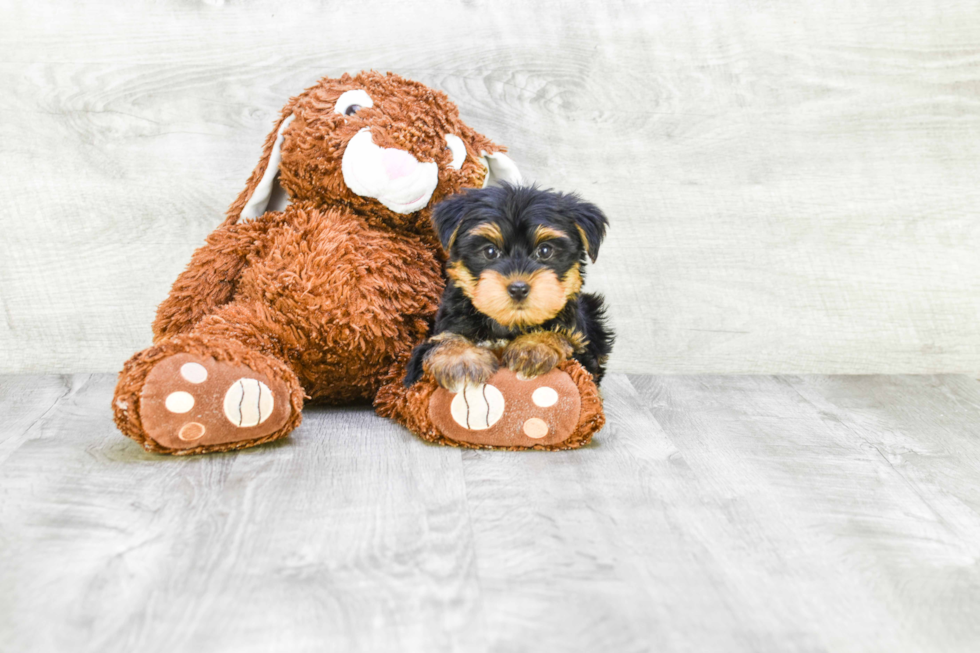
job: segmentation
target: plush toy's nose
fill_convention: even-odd
[[[398,149],[386,148],[382,154],[382,160],[387,176],[392,180],[409,175],[414,171],[418,164],[417,159],[406,151]]]

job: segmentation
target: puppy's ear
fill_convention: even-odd
[[[596,261],[600,245],[605,236],[608,220],[601,210],[593,204],[583,200],[575,194],[562,195],[561,208],[561,213],[572,218],[581,238],[587,253],[593,263]]]
[[[445,252],[449,254],[458,234],[462,221],[475,198],[468,197],[469,193],[465,192],[453,196],[437,204],[434,208],[432,214],[432,222]]]

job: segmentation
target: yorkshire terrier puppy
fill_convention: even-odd
[[[465,385],[485,383],[502,363],[526,379],[543,374],[570,357],[580,362],[599,384],[615,337],[605,322],[603,300],[598,294],[581,294],[587,255],[594,263],[608,223],[600,209],[575,195],[507,185],[464,192],[438,204],[433,211],[433,223],[448,257],[447,272],[448,281],[430,338],[413,351],[404,384],[411,385],[428,371],[441,386],[455,392]]]

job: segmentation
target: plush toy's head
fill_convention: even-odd
[[[257,217],[270,210],[281,210],[287,203],[310,202],[320,205],[341,203],[368,219],[393,228],[430,232],[429,208],[444,198],[465,188],[483,187],[494,177],[515,183],[521,180],[516,168],[499,147],[463,123],[454,104],[443,93],[390,73],[367,72],[335,79],[326,78],[289,101],[265,145],[263,157],[244,190],[229,211],[227,222]]]

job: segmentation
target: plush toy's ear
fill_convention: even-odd
[[[522,177],[514,161],[503,152],[488,153],[484,151],[480,153],[484,164],[487,169],[487,174],[484,180],[483,187],[504,182],[517,186],[522,184]]]
[[[449,254],[458,233],[459,228],[474,199],[465,192],[453,196],[437,204],[433,209],[432,220],[435,230],[446,253]]]
[[[601,210],[595,205],[585,201],[574,194],[562,195],[560,207],[560,212],[572,218],[579,233],[588,254],[592,262],[596,261],[600,245],[605,235],[608,220]]]
[[[250,219],[259,217],[269,211],[282,211],[289,203],[289,197],[281,187],[278,180],[281,158],[281,150],[284,139],[284,132],[295,117],[287,108],[277,123],[275,131],[267,137],[260,162],[250,177],[246,187],[229,209],[225,224],[234,224],[240,219]]]

